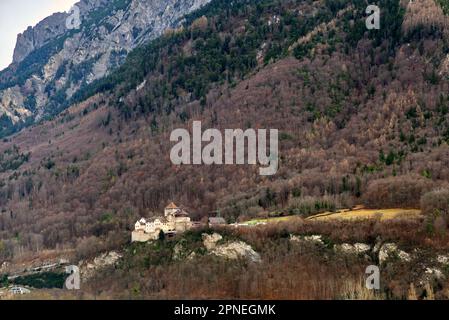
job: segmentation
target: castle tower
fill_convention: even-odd
[[[176,215],[175,214],[179,209],[172,201],[165,209],[164,213],[165,217],[172,216]]]

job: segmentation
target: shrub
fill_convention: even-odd
[[[446,229],[449,221],[449,190],[444,188],[431,191],[423,195],[421,199],[421,207],[422,213],[430,217],[434,222],[434,227],[437,229]]]
[[[58,272],[43,272],[45,273],[33,274],[19,277],[13,280],[13,284],[20,285],[29,286],[35,288],[63,288],[64,283],[67,276],[65,273],[61,272],[57,273]]]

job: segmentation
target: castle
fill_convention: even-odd
[[[172,201],[164,210],[164,216],[155,217],[151,219],[147,219],[143,218],[136,222],[134,230],[132,233],[131,242],[145,242],[151,240],[158,240],[161,230],[165,234],[174,234],[183,232],[190,229],[193,226],[188,213],[182,209],[178,208]]]

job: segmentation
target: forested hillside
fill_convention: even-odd
[[[103,77],[123,63],[128,53],[137,47],[160,36],[168,29],[178,26],[185,15],[201,7],[210,0],[79,0],[71,13],[56,13],[43,20],[34,27],[30,27],[17,37],[13,63],[0,73],[0,137],[3,138],[44,119],[50,119],[70,106],[73,95],[92,82]],[[77,22],[76,28],[69,23],[73,17]]]
[[[169,30],[161,37],[133,51],[122,66],[106,78],[93,82],[73,96],[72,106],[55,118],[33,126],[3,140],[0,149],[4,154],[0,163],[0,258],[5,259],[41,248],[77,248],[81,251],[101,251],[128,241],[129,232],[138,217],[155,215],[170,201],[185,204],[197,219],[217,210],[230,222],[261,216],[287,214],[306,215],[361,204],[372,207],[402,207],[419,208],[421,196],[434,189],[446,186],[449,179],[449,100],[448,17],[442,10],[447,8],[446,1],[420,0],[412,1],[378,1],[382,11],[381,30],[367,30],[365,24],[367,1],[215,0],[186,18],[183,27]],[[280,130],[280,170],[273,177],[260,177],[256,166],[173,166],[170,160],[170,133],[175,127],[191,128],[192,120],[201,120],[204,128],[275,128]]]

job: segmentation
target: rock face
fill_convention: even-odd
[[[0,267],[0,273],[6,273],[10,264],[10,263],[6,261],[2,263]]]
[[[439,263],[446,266],[449,265],[449,256],[447,255],[438,255],[437,258],[438,263]]]
[[[423,274],[422,274],[420,279],[417,284],[421,287],[423,287],[427,284],[436,282],[447,279],[446,278],[446,277],[442,271],[440,269],[432,267],[426,267]]]
[[[303,236],[290,235],[290,241],[295,242],[302,242],[309,243],[317,245],[324,246],[325,244],[321,235],[317,235]]]
[[[396,244],[392,243],[386,243],[381,246],[379,250],[378,258],[381,265],[385,263],[388,259],[395,258],[397,258],[402,261],[408,262],[412,259],[411,258],[410,254],[404,251],[400,250]]]
[[[97,257],[91,262],[81,262],[80,265],[81,281],[85,282],[94,275],[96,271],[100,270],[105,267],[115,265],[122,256],[118,253],[114,251],[110,251],[112,252],[105,253]]]
[[[369,245],[363,243],[359,243],[351,244],[343,243],[345,244],[337,245],[335,246],[335,250],[338,251],[342,252],[346,254],[365,254],[370,252],[371,248]]]
[[[218,256],[233,260],[241,258],[245,258],[252,262],[258,263],[262,261],[259,254],[253,250],[251,246],[243,242],[239,241],[240,242],[235,242],[229,243],[225,245],[218,246],[211,252]]]
[[[56,13],[39,22],[34,28],[30,27],[22,33],[17,36],[17,41],[13,56],[13,63],[19,63],[33,51],[40,48],[50,40],[65,33],[65,21],[68,16],[66,13]]]
[[[33,28],[29,28],[18,36],[12,65],[0,73],[0,118],[6,116],[12,126],[32,116],[36,121],[53,110],[84,86],[104,76],[112,69],[120,65],[132,49],[163,34],[167,29],[179,27],[185,15],[194,11],[206,4],[211,0],[82,0],[75,5],[79,8],[81,25],[79,29],[68,29],[65,24],[71,13],[57,13],[45,19]]]
[[[222,235],[215,233],[211,235],[207,234],[203,234],[203,243],[206,248],[210,253],[215,255],[221,257],[229,259],[234,260],[241,258],[245,258],[252,262],[257,263],[261,262],[261,257],[251,246],[244,242],[240,241],[230,242],[223,244],[217,244],[218,241],[222,240]]]
[[[216,248],[217,244],[218,241],[222,240],[222,236],[220,234],[216,233],[215,233],[211,235],[207,234],[203,234],[202,236],[203,240],[203,243],[207,250],[210,251]]]

